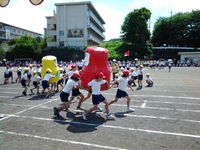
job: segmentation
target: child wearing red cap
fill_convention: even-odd
[[[126,91],[125,92],[127,85],[133,92],[133,88],[128,84],[128,80],[127,79],[129,76],[129,72],[128,70],[124,70],[122,75],[121,78],[117,79],[110,87],[111,88],[116,84],[118,83],[118,89],[114,100],[110,101],[109,104],[110,105],[118,101],[119,98],[124,97],[127,99],[127,112],[132,112],[135,110],[131,108],[130,107],[130,100],[131,100]]]
[[[106,118],[109,119],[115,119],[115,117],[111,114],[109,112],[109,105],[107,101],[103,95],[101,93],[100,89],[102,84],[106,84],[107,86],[107,90],[108,88],[108,83],[107,81],[103,79],[105,77],[103,73],[101,72],[100,72],[96,74],[96,78],[91,81],[88,83],[89,89],[90,90],[92,90],[92,97],[93,107],[88,110],[87,111],[82,113],[83,120],[87,120],[87,115],[89,115],[92,111],[96,110],[99,104],[99,103],[103,102],[105,104],[106,114],[107,112]]]
[[[63,117],[58,113],[64,109],[68,109],[70,107],[70,103],[68,99],[69,99],[70,93],[72,89],[76,89],[78,88],[77,86],[77,82],[80,78],[80,75],[78,73],[74,72],[72,76],[68,81],[60,94],[60,98],[63,104],[57,107],[55,107],[53,108],[54,112],[54,115],[58,117],[58,118],[62,117],[61,118]]]
[[[70,79],[73,74],[76,70],[76,65],[74,65],[72,64],[69,72],[66,72],[68,73],[64,76],[66,77],[65,84],[67,83],[68,79]]]

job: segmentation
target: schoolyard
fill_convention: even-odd
[[[59,93],[52,94],[51,99],[43,99],[36,95],[29,92],[27,96],[22,96],[23,89],[20,83],[15,83],[3,84],[3,72],[6,67],[0,67],[1,78],[0,79],[0,149],[3,150],[76,150],[103,150],[160,150],[164,149],[175,150],[200,150],[200,67],[172,67],[171,73],[166,66],[164,70],[154,69],[145,69],[143,74],[150,73],[154,81],[154,87],[145,87],[145,76],[143,82],[143,89],[139,90],[134,87],[133,93],[127,86],[127,91],[131,99],[131,106],[136,111],[131,113],[126,113],[126,100],[122,99],[110,106],[110,112],[116,116],[116,121],[106,121],[104,112],[95,112],[89,115],[87,122],[83,120],[81,115],[75,112],[78,99],[75,99],[71,106],[71,111],[62,111],[61,114],[65,119],[57,119],[53,114],[53,107],[61,104],[59,97]],[[101,91],[108,101],[112,100],[115,96],[117,88],[113,88],[107,91]],[[82,104],[84,108],[88,109],[92,106],[91,98]],[[86,96],[87,92],[82,90],[81,91]],[[16,77],[16,73],[14,73],[14,82]],[[103,103],[99,105],[103,108]]]

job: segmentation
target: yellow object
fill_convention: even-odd
[[[24,72],[29,70],[28,69],[26,66],[23,70]]]
[[[38,72],[34,70],[33,73],[34,74]]]
[[[50,78],[49,82],[52,83],[54,83],[60,80],[60,73],[59,68],[57,62],[57,58],[54,56],[49,55],[42,58],[42,70],[41,68],[42,79],[43,79],[47,71],[51,73],[52,75],[56,75],[55,76],[54,78]]]

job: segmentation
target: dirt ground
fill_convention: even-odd
[[[163,70],[155,69],[145,69],[144,73],[150,73],[154,81],[154,87],[145,87],[145,76],[143,82],[143,88],[137,91],[135,86],[133,93],[127,86],[127,92],[131,98],[131,106],[136,111],[131,113],[126,113],[126,99],[121,99],[116,103],[110,105],[110,112],[116,117],[116,121],[106,121],[104,112],[94,112],[90,114],[87,121],[83,120],[81,114],[76,112],[76,108],[78,99],[74,100],[70,107],[71,111],[62,111],[61,114],[65,119],[57,119],[53,114],[53,107],[61,104],[59,97],[59,93],[53,93],[50,99],[43,99],[36,95],[29,92],[27,96],[22,96],[23,89],[20,83],[15,83],[3,84],[3,75],[4,67],[0,67],[0,73],[1,75],[0,82],[0,150],[80,150],[100,150],[104,149],[111,150],[167,150],[200,150],[200,67],[173,67],[170,73],[167,67]],[[102,93],[108,101],[112,100],[115,96],[117,88],[113,88]],[[82,106],[86,109],[92,107],[91,97]],[[87,92],[83,90],[80,91],[86,96]],[[14,81],[16,78],[16,73],[14,73]],[[99,104],[103,108],[103,104]],[[32,84],[30,88],[34,86]]]

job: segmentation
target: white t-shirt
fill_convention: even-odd
[[[141,71],[139,68],[138,73],[138,75],[143,75],[143,68]]]
[[[44,78],[43,81],[49,81],[49,79],[53,76],[51,74],[47,73]]]
[[[29,68],[28,73],[30,76],[32,74],[33,70],[33,68]]]
[[[93,95],[97,95],[101,94],[100,88],[101,90],[101,84],[105,84],[107,81],[106,80],[102,80],[98,82],[94,79],[88,83],[89,84],[87,85],[92,87],[92,93]]]
[[[9,74],[9,69],[5,69],[4,73],[7,74]]]
[[[77,83],[73,80],[71,79],[70,78],[62,91],[66,93],[70,93],[70,92],[73,88],[73,87],[77,85]]]
[[[36,68],[36,71],[40,73],[41,73],[41,68]]]
[[[27,72],[26,74],[25,72],[22,76],[23,81],[24,80],[28,80]]]
[[[131,78],[132,77],[138,76],[137,75],[134,70],[131,74]]]
[[[33,82],[36,82],[40,80],[41,79],[40,76],[38,76],[37,74],[33,76]]]
[[[74,71],[70,71],[67,73],[69,80],[73,75]]]
[[[21,66],[20,68],[19,66],[17,69],[17,72],[21,72],[22,70]]]
[[[125,91],[126,88],[128,84],[128,79],[123,77],[122,77],[118,79],[117,78],[118,85],[118,89],[123,90],[121,91]]]
[[[147,77],[147,79],[146,80],[150,82],[154,82],[153,81],[151,77]]]

